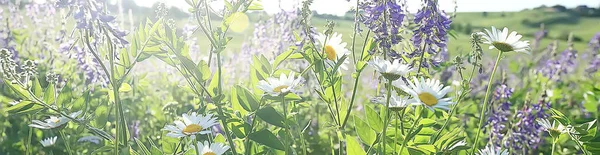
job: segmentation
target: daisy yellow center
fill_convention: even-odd
[[[290,86],[282,85],[277,87],[276,87],[272,90],[275,92],[281,93],[283,88],[284,89],[285,89],[289,87]]]
[[[212,152],[205,152],[207,153],[203,153],[203,155],[216,155],[216,153]]]
[[[507,52],[514,51],[514,48],[509,44],[502,42],[492,42],[492,45],[499,50],[503,52]]]
[[[334,61],[336,58],[336,52],[334,48],[332,47],[334,46],[328,45],[325,46],[325,51],[327,58],[328,59],[332,61]]]
[[[418,96],[421,101],[428,106],[433,106],[437,104],[438,104],[438,99],[433,95],[429,93],[425,92],[418,95]]]
[[[60,121],[60,119],[56,119],[51,121],[54,123],[59,123]]]
[[[188,134],[195,133],[201,131],[203,129],[200,125],[196,124],[192,124],[188,125],[184,128],[182,132]]]

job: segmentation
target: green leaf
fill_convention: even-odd
[[[551,111],[553,115],[552,117],[554,118],[564,125],[570,125],[571,123],[569,119],[561,112],[553,108],[552,107]]]
[[[219,74],[217,73],[215,73],[212,78],[208,87],[207,86],[208,92],[212,95],[210,96],[215,96],[216,93],[217,95],[218,89],[219,79]]]
[[[367,119],[367,124],[374,130],[378,133],[382,132],[384,127],[383,122],[379,115],[369,106],[365,106],[365,111]]]
[[[87,101],[86,100],[89,96],[89,92],[85,92],[84,95],[79,98],[73,102],[72,110],[74,111],[78,111],[83,110],[86,108]],[[85,111],[84,112],[85,114]]]
[[[119,92],[130,92],[132,89],[132,87],[127,83],[122,83],[119,89]]]
[[[49,84],[47,88],[46,89],[44,96],[44,102],[48,104],[52,104],[56,101],[56,97],[55,88],[53,84]]]
[[[366,155],[366,153],[358,142],[357,142],[355,137],[348,135],[346,137],[346,142],[347,146],[346,147],[346,151],[347,155]]]
[[[43,93],[43,90],[38,79],[36,78],[35,77],[32,81],[32,89],[31,87],[33,94],[34,92],[35,96],[39,98],[42,97]]]
[[[216,137],[215,135],[214,142],[222,143],[226,143],[226,139],[225,138],[222,134],[218,134]]]
[[[420,121],[420,125],[421,124],[426,127],[429,127],[435,125],[436,121],[432,119],[423,119]]]
[[[354,116],[355,130],[356,130],[357,134],[362,142],[369,145],[369,146],[373,144],[374,143],[376,139],[376,134],[374,130],[369,127],[367,123],[363,120],[358,117]]]
[[[423,129],[423,125],[418,125],[413,132],[408,135],[407,136],[405,140],[410,140],[414,137]]]
[[[3,110],[6,112],[11,113],[16,113],[32,108],[35,104],[33,102],[29,101],[22,101],[18,103]]]
[[[266,122],[272,125],[279,126],[277,127],[285,128],[284,120],[285,120],[281,114],[277,112],[274,108],[270,106],[266,106],[258,110],[256,113],[257,116]]]
[[[5,84],[7,86],[15,93],[19,96],[23,98],[23,99],[27,99],[29,96],[27,90],[26,90],[22,88],[16,84],[14,84],[10,81],[5,79],[3,84]]]
[[[263,129],[263,130],[258,131],[250,134],[249,137],[252,140],[256,142],[274,149],[283,150],[285,149],[284,145],[281,142],[275,135],[268,130],[267,129]]]
[[[101,127],[105,126],[108,119],[108,114],[109,110],[108,109],[105,105],[100,105],[102,106],[97,107],[94,113],[95,113],[96,118],[95,120],[96,126]]]
[[[252,112],[256,111],[259,107],[259,102],[255,95],[253,94],[247,89],[243,87],[239,86],[235,86],[236,91],[237,89],[236,96],[237,94],[237,99],[242,107],[247,111]]]
[[[248,8],[248,10],[263,10],[263,7],[261,3],[259,2],[261,1],[253,1]]]
[[[283,61],[289,58],[292,54],[294,50],[293,47],[292,49],[288,49],[288,50],[278,55],[275,59],[273,64],[273,68],[277,68]]]
[[[211,71],[209,67],[208,66],[207,62],[203,60],[201,60],[198,64],[197,68],[201,74],[202,75],[197,75],[198,78],[201,78],[202,81],[205,81],[209,79],[211,74]]]
[[[134,138],[135,141],[138,147],[139,148],[140,148],[143,153],[143,154],[147,155],[151,155],[151,153],[145,145],[140,141],[136,138]]]

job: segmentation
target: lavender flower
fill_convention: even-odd
[[[130,43],[124,38],[127,34],[124,30],[119,29],[116,23],[116,17],[112,15],[105,11],[104,6],[105,1],[101,0],[60,0],[55,3],[59,7],[72,7],[76,9],[73,12],[73,18],[76,22],[76,28],[82,30],[90,31],[94,34],[94,38],[103,38],[105,30],[114,37],[111,41],[120,47],[124,47]],[[99,43],[98,40],[94,40],[94,44]]]
[[[100,63],[88,52],[85,49],[73,44],[74,44],[74,41],[69,41],[60,45],[59,51],[70,58],[77,60],[79,69],[84,75],[86,84],[99,83],[103,87],[108,86],[108,78],[105,74],[101,69]]]
[[[545,76],[552,80],[556,81],[560,80],[560,76],[575,71],[577,65],[575,61],[577,58],[577,51],[571,47],[570,47],[566,49],[560,54],[560,56],[552,58],[548,60],[546,60],[546,63],[538,67],[540,72]]]
[[[509,88],[506,84],[501,84],[496,90],[494,94],[494,99],[493,103],[500,103],[496,109],[492,108],[490,112],[491,112],[488,122],[487,122],[490,127],[491,125],[490,139],[494,144],[495,147],[501,147],[502,143],[501,143],[506,133],[508,120],[511,115],[510,107],[512,104],[508,99],[511,97],[514,90],[513,88]]]
[[[447,35],[452,21],[446,14],[446,13],[438,8],[436,1],[432,0],[424,0],[424,7],[418,11],[415,17],[414,22],[418,25],[411,40],[416,50],[408,55],[410,57],[418,57],[426,52],[432,55],[436,55],[440,50],[447,48],[447,43],[448,39]],[[426,61],[421,61],[421,66],[427,66]],[[437,65],[436,63],[430,62],[430,64]]]
[[[589,47],[593,50],[591,51],[596,51],[600,50],[600,32],[599,32],[595,34],[591,39],[589,43]]]
[[[386,49],[390,49],[393,45],[397,44],[401,41],[402,37],[398,33],[404,19],[405,15],[401,6],[394,0],[368,0],[360,5],[360,9],[364,10],[364,14],[359,20],[367,26],[374,34],[374,42],[378,43],[379,47]],[[393,54],[392,52],[387,54]]]
[[[509,131],[504,140],[504,147],[509,148],[518,154],[529,154],[536,149],[542,143],[544,139],[542,138],[545,133],[543,128],[535,121],[538,119],[543,119],[549,117],[549,114],[546,112],[550,109],[551,105],[547,100],[547,96],[544,94],[537,104],[533,104],[532,107],[526,106],[521,110],[517,112],[516,116],[513,118],[522,118],[515,123]]]
[[[589,43],[589,47],[591,51],[592,55],[592,58],[587,68],[586,67],[586,72],[588,72],[590,74],[592,74],[598,71],[598,69],[600,66],[600,57],[598,54],[599,51],[600,53],[600,32],[598,33],[596,33],[594,37],[593,36]]]

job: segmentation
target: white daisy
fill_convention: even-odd
[[[519,41],[522,37],[522,35],[518,35],[516,31],[512,31],[509,35],[509,31],[506,27],[501,31],[492,26],[492,32],[487,29],[484,30],[488,33],[486,34],[482,32],[477,33],[485,39],[484,43],[491,45],[488,49],[492,49],[495,48],[503,52],[508,52],[513,51],[518,52],[529,53],[530,48],[529,45],[528,41]]]
[[[407,64],[400,63],[399,59],[396,59],[392,62],[383,59],[375,58],[369,62],[369,65],[373,66],[374,69],[387,79],[392,81],[396,80],[412,71],[412,68]]]
[[[221,155],[225,153],[230,147],[224,144],[220,143],[215,143],[209,144],[207,141],[203,142],[205,143],[197,142],[197,148],[200,152],[200,155]]]
[[[410,101],[408,97],[408,96],[401,97],[395,94],[398,94],[394,91],[392,91],[392,94],[390,98],[390,102],[389,106],[390,110],[397,111],[401,110],[408,106],[410,104],[409,101]]]
[[[409,103],[418,104],[423,104],[432,111],[434,111],[434,108],[438,108],[446,110],[449,110],[449,105],[453,103],[450,98],[443,98],[452,89],[448,86],[444,87],[439,80],[431,79],[424,80],[422,77],[419,81],[415,76],[413,80],[408,82],[408,86],[406,85],[401,85],[400,88],[404,91],[409,94],[413,97]]]
[[[510,153],[505,149],[497,150],[496,148],[488,146],[485,146],[487,147],[481,150],[480,149],[478,155],[507,155]]]
[[[299,76],[296,80],[294,72],[291,72],[289,76],[286,76],[286,75],[282,73],[279,78],[280,79],[269,77],[266,81],[264,80],[259,81],[258,86],[258,88],[272,96],[278,96],[283,94],[284,95],[291,92],[293,93],[295,92],[295,88],[299,85],[302,80]]]
[[[166,136],[177,138],[199,134],[206,134],[211,133],[210,129],[213,125],[217,124],[216,119],[212,117],[212,114],[208,114],[205,116],[194,112],[190,115],[186,114],[182,114],[182,121],[178,120],[174,121],[174,125],[166,125],[163,130],[169,131]]]
[[[54,145],[57,139],[57,138],[55,135],[54,137],[50,137],[42,140],[39,142],[41,143],[43,147],[48,147]]]
[[[59,127],[65,124],[70,121],[70,119],[66,117],[62,116],[60,117],[50,116],[50,118],[46,119],[45,122],[44,122],[37,120],[33,120],[32,122],[33,124],[28,125],[31,127],[42,129],[51,129]],[[72,118],[76,118],[77,116],[81,114],[81,110],[77,112],[71,113],[69,116]]]
[[[541,125],[543,129],[550,133],[552,135],[554,134],[559,135],[563,133],[567,133],[568,132],[568,128],[560,123],[556,123],[556,121],[553,121],[551,124],[549,120],[545,119],[539,119],[535,121],[537,121],[539,125]]]
[[[337,62],[339,60],[344,56],[349,54],[350,52],[349,50],[345,48],[347,44],[347,43],[342,41],[342,34],[337,34],[339,33],[335,32],[329,37],[321,32],[317,37],[317,41],[318,40],[320,44],[324,46],[324,48],[326,56],[326,63],[328,67],[333,67]],[[348,68],[347,65],[349,62],[347,58],[346,58],[343,63],[339,67],[345,70],[349,69]]]

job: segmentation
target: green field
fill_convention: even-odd
[[[490,25],[498,28],[507,27],[512,31],[516,31],[523,35],[526,40],[533,41],[533,34],[541,29],[539,24],[523,24],[523,20],[539,23],[544,23],[546,31],[548,29],[548,35],[540,42],[540,48],[543,48],[554,40],[559,40],[559,52],[566,47],[568,34],[571,33],[580,40],[574,41],[574,46],[577,50],[582,51],[586,49],[590,38],[600,31],[600,18],[586,17],[580,17],[568,13],[558,12],[551,12],[540,10],[526,10],[518,12],[508,12],[504,13],[498,12],[490,12],[487,16],[483,16],[481,12],[458,12],[451,25],[455,31],[456,38],[451,38],[448,45],[451,55],[468,52],[470,51],[470,46],[469,41],[470,35],[463,30],[456,30],[457,27],[466,27],[469,23],[472,27],[472,32],[483,31],[483,28],[490,29]],[[245,39],[252,37],[253,29],[253,24],[249,24],[251,25],[241,33],[229,33],[233,38],[229,45],[227,50],[232,53],[239,52],[241,45]],[[336,24],[335,31],[343,34],[343,39],[351,46],[354,21],[340,19],[333,20]],[[327,19],[314,17],[313,23],[320,31],[324,30]],[[203,34],[197,33],[199,37],[198,40],[202,50],[207,48],[209,44]],[[358,37],[357,47],[362,47],[363,39],[366,30],[363,26],[363,35]],[[183,24],[187,21],[180,21],[179,24]],[[220,22],[215,19],[215,23]],[[263,14],[259,16],[267,16]],[[250,22],[257,22],[255,20]],[[404,40],[409,41],[408,38]]]

